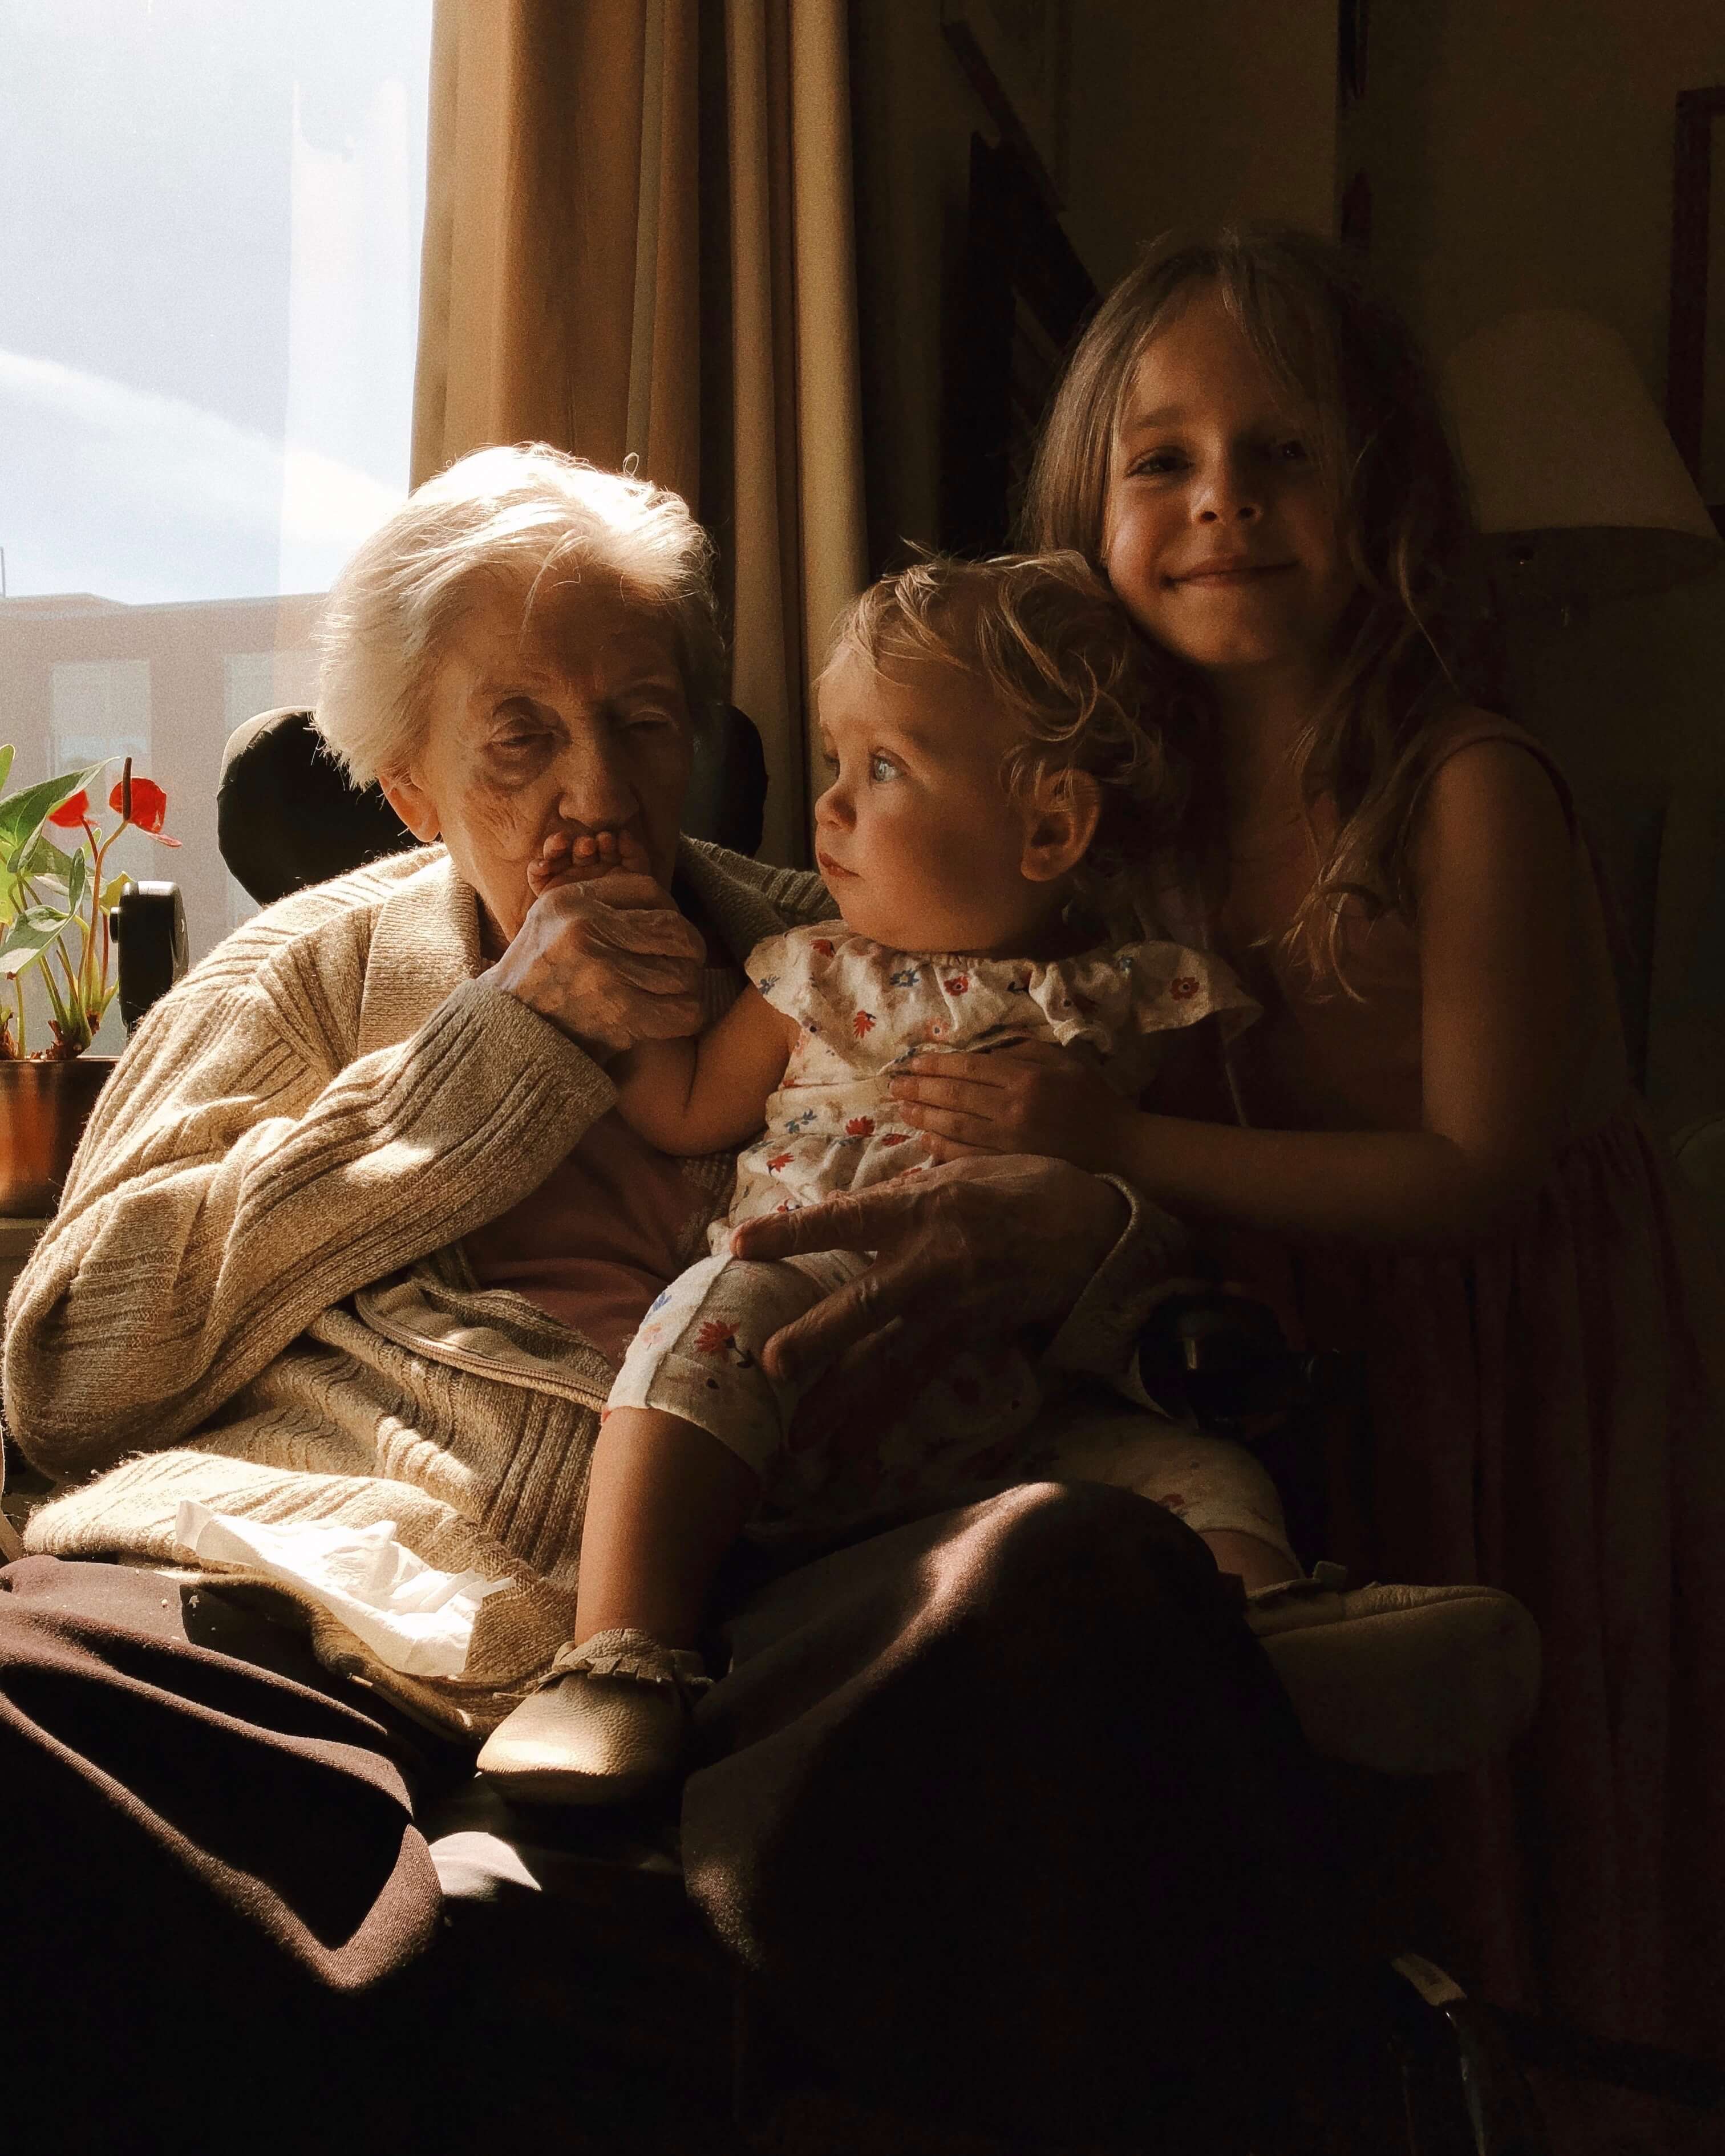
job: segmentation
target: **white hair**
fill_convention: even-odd
[[[442,659],[444,639],[485,591],[519,590],[526,619],[540,579],[552,569],[614,580],[624,598],[662,619],[672,642],[692,713],[701,716],[722,693],[723,651],[711,580],[712,545],[679,495],[639,478],[604,470],[541,443],[474,451],[424,483],[358,548],[331,588],[319,634],[318,732],[357,786],[409,765],[422,741],[428,690]]]

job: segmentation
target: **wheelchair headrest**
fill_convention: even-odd
[[[309,709],[287,708],[264,712],[237,728],[226,744],[217,797],[218,849],[231,873],[255,901],[265,906],[290,893],[418,844],[374,785],[356,790],[316,733]]]

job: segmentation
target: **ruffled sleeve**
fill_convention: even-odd
[[[809,968],[808,931],[797,929],[768,937],[752,947],[744,968],[748,980],[773,1008],[797,1018],[806,1003]]]
[[[1147,939],[1117,952],[1117,961],[1130,962],[1132,1017],[1140,1032],[1153,1033],[1186,1027],[1214,1017],[1224,1039],[1231,1039],[1260,1015],[1260,1006],[1248,994],[1224,961],[1209,953],[1174,942]]]
[[[793,929],[757,945],[747,961],[747,975],[766,1000],[797,1022],[802,1030],[786,1081],[794,1084],[877,1072],[889,1055],[904,1017],[899,984],[916,978],[918,968],[901,969],[899,957],[866,939],[846,933],[840,923],[818,922]]]
[[[1228,1037],[1251,1021],[1260,1011],[1224,963],[1209,954],[1172,942],[1147,939],[1118,947],[1097,949],[1055,963],[1017,966],[1012,988],[1040,1013],[1049,1036],[1065,1045],[1084,1040],[1106,1055],[1132,1036],[1186,1028],[1214,1016]]]

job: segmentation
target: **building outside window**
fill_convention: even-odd
[[[125,754],[167,790],[178,855],[129,839],[121,867],[182,884],[194,959],[252,909],[217,853],[213,802],[223,745],[233,727],[261,709],[312,700],[319,605],[336,569],[407,493],[424,175],[430,0],[0,0],[0,185],[8,209],[0,229],[0,738],[15,746],[17,780]]]

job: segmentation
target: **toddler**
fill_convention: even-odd
[[[716,1565],[744,1522],[761,1511],[844,1519],[1002,1474],[1040,1403],[1035,1372],[1013,1343],[979,1344],[918,1395],[864,1458],[836,1456],[819,1432],[793,1426],[798,1389],[762,1367],[763,1343],[793,1318],[865,1269],[865,1254],[835,1251],[752,1264],[730,1255],[731,1231],[741,1222],[918,1169],[930,1143],[897,1109],[889,1090],[894,1069],[921,1051],[985,1053],[1032,1041],[1081,1047],[1113,1094],[1135,1101],[1157,1064],[1159,1038],[1214,1016],[1225,1032],[1247,1023],[1255,1007],[1214,957],[1142,934],[1127,898],[1127,867],[1172,814],[1159,734],[1144,716],[1164,704],[1163,672],[1094,571],[1071,553],[976,563],[927,561],[865,593],[843,628],[819,689],[821,749],[833,775],[815,809],[817,861],[842,918],[769,938],[750,954],[747,986],[726,1015],[700,1037],[641,1045],[614,1067],[620,1112],[637,1132],[670,1154],[702,1155],[745,1139],[732,1205],[710,1234],[711,1253],[660,1295],[636,1336],[611,1394],[588,1486],[574,1645],[557,1662],[564,1680],[523,1704],[491,1740],[480,1766],[506,1784],[520,1760],[524,1795],[602,1802],[629,1796],[676,1763],[687,1697],[706,1681],[693,1645]],[[1281,1527],[1244,1498],[1229,1524],[1286,1548]],[[1198,1439],[1225,1482],[1233,1454],[1255,1494],[1256,1472],[1232,1447]],[[547,1747],[567,1768],[547,1775]]]

